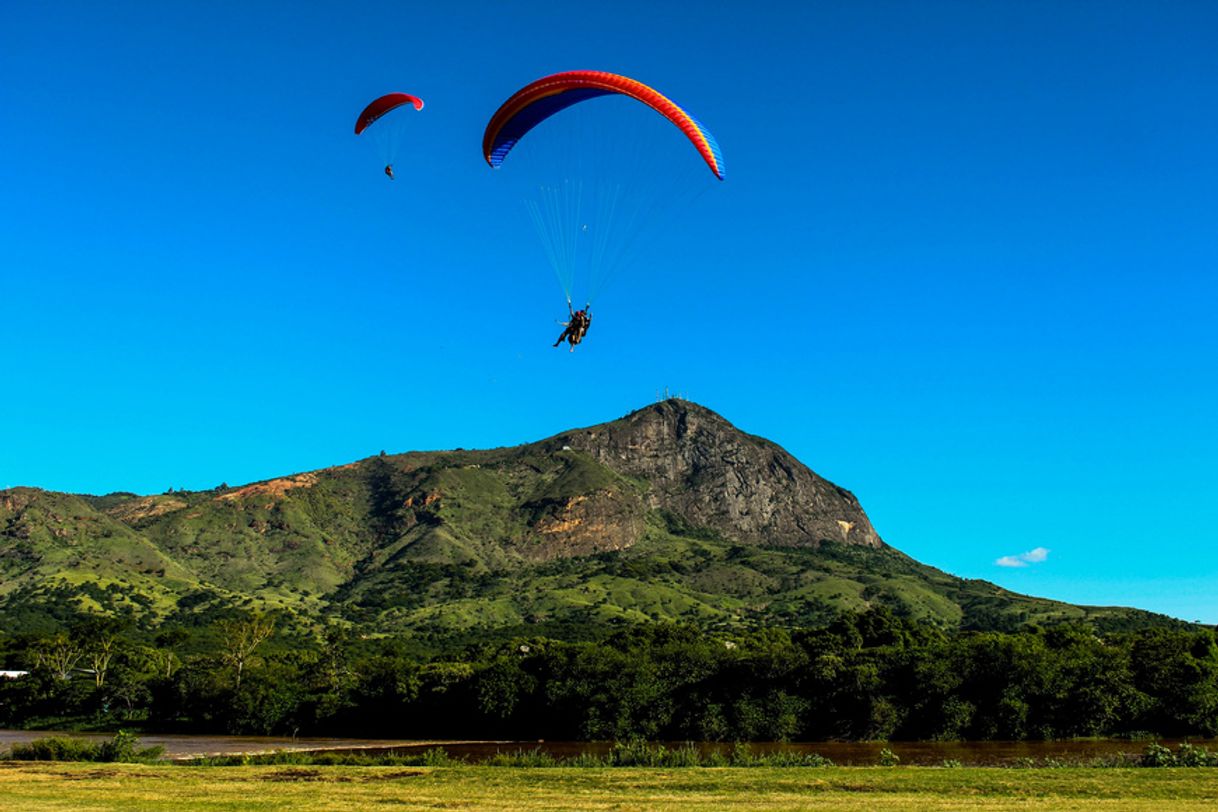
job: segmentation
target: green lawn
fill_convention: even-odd
[[[1218,808],[1218,769],[805,768],[687,768],[533,769],[482,767],[188,767],[165,765],[63,764],[0,762],[0,808],[18,810],[261,810],[479,809],[498,810],[767,810],[790,809],[845,810],[1205,810]]]

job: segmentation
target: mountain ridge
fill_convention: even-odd
[[[230,488],[140,496],[132,494],[74,495],[24,488],[0,491],[0,620],[46,626],[72,609],[124,615],[139,623],[186,622],[210,606],[236,605],[288,613],[304,621],[339,618],[369,633],[502,634],[533,627],[568,637],[623,623],[668,620],[717,627],[740,625],[807,625],[879,604],[945,627],[1010,628],[1028,622],[1082,621],[1115,626],[1176,622],[1132,608],[1080,607],[1011,593],[987,582],[965,581],[915,561],[882,541],[854,494],[822,477],[774,443],[740,431],[710,409],[675,398],[649,405],[611,422],[566,431],[532,443],[487,450],[420,451],[378,456]]]

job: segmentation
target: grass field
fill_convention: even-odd
[[[475,809],[498,810],[777,810],[781,809],[866,810],[1199,810],[1218,808],[1218,769],[1171,769],[833,768],[697,768],[531,769],[484,767],[187,767],[167,765],[83,764],[0,762],[0,809],[25,810],[276,810]]]

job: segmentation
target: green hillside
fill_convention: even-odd
[[[14,632],[46,630],[80,611],[121,615],[150,628],[168,618],[182,623],[223,605],[278,610],[302,623],[339,618],[369,635],[409,632],[429,637],[511,635],[522,631],[571,638],[595,636],[611,626],[656,620],[680,621],[717,629],[771,625],[803,626],[821,624],[839,612],[879,606],[947,628],[1012,629],[1024,624],[1083,620],[1108,628],[1176,622],[1134,609],[1081,607],[1009,593],[985,581],[965,581],[919,563],[882,542],[851,493],[817,476],[773,443],[743,434],[712,412],[682,401],[666,401],[613,422],[516,448],[377,456],[346,465],[216,491],[88,497],[21,488],[0,492],[0,622]]]

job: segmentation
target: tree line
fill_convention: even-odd
[[[1218,642],[1211,628],[1150,629],[1100,635],[1087,626],[1029,627],[1016,632],[948,632],[905,620],[881,608],[839,618],[824,628],[713,633],[691,626],[656,624],[628,627],[591,643],[532,638],[483,642],[440,654],[422,655],[407,637],[365,639],[335,625],[301,634],[265,615],[234,613],[203,630],[162,629],[149,639],[104,619],[89,619],[55,635],[0,640],[6,670],[28,670],[28,675],[0,681],[0,727],[105,726],[208,733],[546,740],[1003,740],[1139,735],[1173,737],[1218,735]]]

